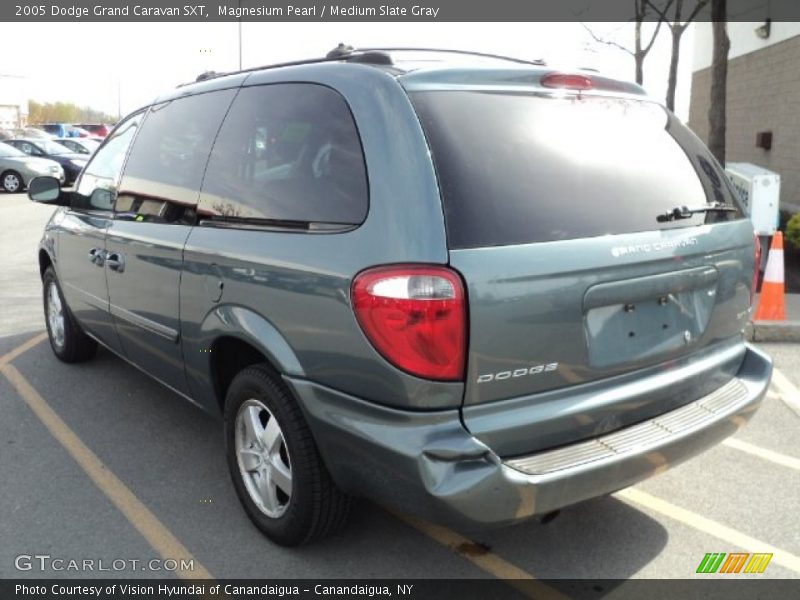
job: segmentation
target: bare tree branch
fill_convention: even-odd
[[[659,20],[652,36],[649,43],[642,49],[644,55],[646,56],[649,52],[654,44],[660,30],[662,23],[663,25],[663,20]]]
[[[669,68],[666,102],[667,107],[671,110],[675,110],[675,100],[681,37],[690,23],[695,19],[703,8],[708,4],[709,0],[696,0],[694,8],[686,19],[682,21],[681,18],[685,0],[670,0],[663,9],[652,0],[645,0],[648,6],[654,9],[667,24],[670,30],[672,49]],[[672,19],[668,14],[672,7]]]
[[[667,15],[667,13],[671,7],[673,0],[670,0],[663,10],[655,4],[650,0],[645,0],[645,4],[654,9],[661,19],[661,20],[669,22],[669,18]]]
[[[665,21],[665,16],[659,17],[646,45],[642,41],[642,34],[643,24],[647,16],[648,7],[651,0],[632,0],[634,7],[634,40],[633,49],[617,42],[613,39],[613,35],[617,30],[603,36],[598,35],[584,23],[581,24],[591,36],[595,42],[614,47],[625,52],[634,59],[635,73],[635,81],[642,86],[644,78],[643,66],[645,59],[652,48],[659,34],[662,25]],[[664,10],[668,10],[675,0],[667,0]],[[659,5],[658,12],[662,10]]]
[[[634,52],[623,45],[611,40],[606,39],[599,36],[592,31],[585,23],[581,23],[584,28],[591,36],[596,42],[615,47],[627,53],[632,56],[634,56]]]
[[[708,4],[709,0],[698,0],[693,10],[685,21],[680,20],[683,4],[683,0],[677,0],[673,18],[671,19],[668,14],[676,0],[669,0],[663,8],[659,7],[653,0],[644,0],[644,3],[655,11],[663,21],[667,22],[669,27],[674,30],[678,29],[682,31],[694,20],[702,9]]]
[[[685,29],[697,16],[702,9],[708,4],[709,0],[699,0],[693,11],[684,23],[682,27]]]
[[[649,43],[642,49],[643,55],[646,56],[653,46],[661,27],[665,20],[661,14]],[[644,21],[647,11],[647,7],[649,4],[648,0],[636,0],[637,12],[637,19],[640,23]],[[669,0],[664,11],[669,10],[673,0]]]

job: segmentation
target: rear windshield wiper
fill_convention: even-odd
[[[738,210],[733,206],[719,202],[713,202],[703,205],[690,207],[684,206],[680,206],[657,216],[657,222],[666,222],[675,220],[691,218],[694,214],[708,212],[735,212]]]

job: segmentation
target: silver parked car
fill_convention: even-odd
[[[64,146],[75,153],[86,155],[91,155],[100,145],[103,139],[88,138],[55,138],[53,141]]]
[[[65,178],[63,168],[56,162],[48,159],[32,157],[19,150],[5,143],[0,143],[0,185],[5,192],[12,193],[21,192],[34,177],[45,176],[55,177],[63,184]]]

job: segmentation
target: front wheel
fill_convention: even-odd
[[[248,515],[255,525],[274,542],[288,547],[303,544],[328,536],[343,526],[349,511],[350,499],[337,488],[322,461],[315,443],[301,411],[294,399],[265,364],[245,368],[235,377],[228,390],[225,405],[225,434],[227,461],[236,492]]]
[[[45,317],[48,335],[51,347],[57,358],[68,363],[82,362],[94,356],[97,349],[97,342],[84,333],[69,310],[65,302],[54,270],[52,266],[46,269],[43,278],[43,296]]]
[[[23,185],[22,177],[16,171],[6,171],[0,178],[0,182],[4,191],[8,193],[16,193],[22,191]]]

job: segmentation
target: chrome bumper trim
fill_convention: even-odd
[[[628,455],[641,454],[701,428],[710,422],[719,419],[735,410],[738,405],[748,400],[748,389],[737,377],[728,383],[706,396],[685,406],[652,419],[597,438],[563,447],[522,457],[504,460],[505,465],[528,475],[543,475],[567,469],[573,469],[599,460],[611,458],[624,458]]]

